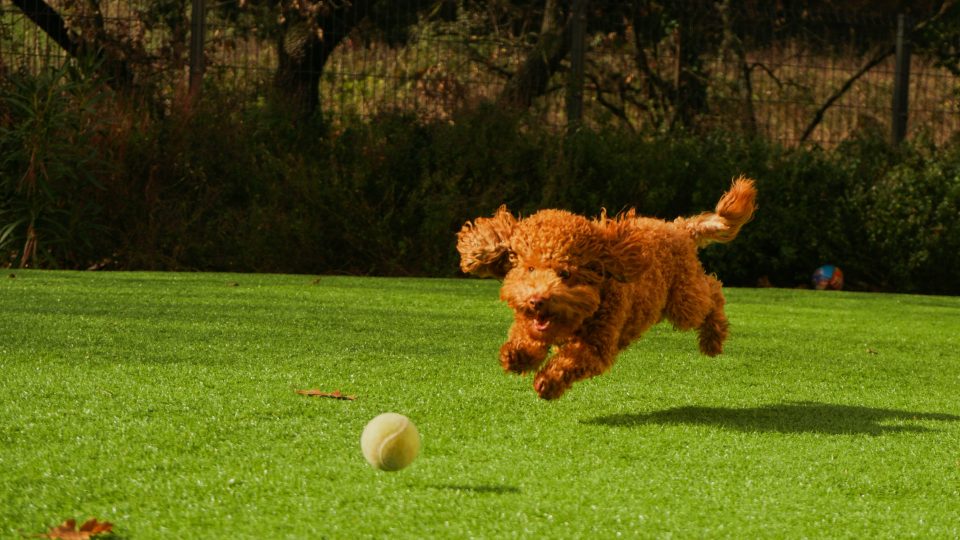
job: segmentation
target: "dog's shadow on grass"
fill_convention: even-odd
[[[474,493],[479,494],[500,495],[521,493],[520,489],[514,486],[485,484],[472,485],[464,484],[439,484],[430,486],[437,489]]]
[[[924,426],[908,423],[919,421],[960,421],[960,416],[940,413],[928,413],[845,405],[839,405],[810,402],[790,402],[745,408],[707,407],[693,406],[679,407],[646,413],[609,415],[583,420],[582,423],[620,428],[628,428],[653,424],[666,425],[701,425],[746,432],[813,433],[833,435],[879,435],[903,432],[925,432],[933,430]]]

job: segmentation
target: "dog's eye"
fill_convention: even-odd
[[[569,270],[565,269],[558,269],[556,273],[559,278],[564,279],[568,279],[571,275]]]
[[[530,272],[532,273],[534,271],[534,267],[533,266],[529,266],[527,269],[529,273]]]

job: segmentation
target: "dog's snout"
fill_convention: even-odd
[[[528,300],[528,306],[532,309],[536,310],[540,310],[544,307],[545,303],[545,299],[540,295],[532,295]]]

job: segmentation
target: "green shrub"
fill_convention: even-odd
[[[106,197],[119,209],[111,214],[111,226],[117,238],[117,267],[147,269],[285,272],[305,271],[322,265],[302,249],[317,228],[306,216],[312,212],[307,204],[316,199],[303,179],[316,171],[306,151],[295,146],[289,129],[272,125],[266,130],[257,111],[247,114],[234,97],[213,95],[165,117],[146,116],[118,133],[116,144],[122,174],[111,177]]]
[[[112,166],[108,156],[102,155],[100,144],[109,134],[108,117],[102,114],[109,95],[85,83],[73,67],[69,65],[59,69],[46,69],[34,76],[17,71],[0,82],[0,252],[12,254],[12,262],[21,266],[73,267],[86,265],[104,245],[98,240],[103,231],[100,221],[104,209],[97,204],[96,192],[102,188],[98,178]]]
[[[869,272],[869,281],[884,289],[929,292],[960,292],[960,239],[960,149],[955,144],[939,149],[920,143],[904,150],[901,159],[877,177],[875,183],[858,185],[854,196],[859,214],[854,219],[863,228],[864,245],[869,246],[872,265],[863,271]]]
[[[410,275],[452,275],[457,267],[457,255],[453,247],[456,232],[468,217],[490,214],[500,205],[506,203],[517,213],[535,208],[541,184],[544,145],[538,135],[523,131],[515,119],[493,109],[483,108],[462,113],[453,123],[422,125],[405,115],[386,113],[367,123],[351,126],[320,144],[320,153],[329,156],[318,200],[325,222],[323,243],[315,248],[324,251],[332,271],[371,274]]]
[[[960,293],[960,276],[956,271],[960,248],[960,150],[955,143],[937,149],[921,141],[895,150],[877,138],[867,136],[847,142],[834,150],[812,149],[791,152],[771,151],[770,167],[758,172],[760,208],[753,223],[746,226],[737,240],[727,246],[707,248],[702,256],[705,265],[731,284],[749,284],[761,276],[780,286],[807,285],[814,269],[822,264],[835,264],[843,269],[848,288],[928,293]]]
[[[751,285],[762,278],[782,287],[806,283],[814,269],[822,264],[831,263],[846,268],[846,255],[849,251],[851,225],[845,208],[847,176],[842,166],[827,153],[819,150],[775,155],[769,167],[753,173],[758,181],[758,210],[753,221],[744,227],[739,237],[728,245],[707,248],[702,256],[706,267],[716,272],[729,284]]]

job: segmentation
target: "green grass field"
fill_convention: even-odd
[[[695,336],[660,325],[623,353],[611,373],[579,384],[557,402],[539,401],[528,379],[502,374],[496,357],[511,317],[492,281],[167,273],[87,273],[7,270],[0,277],[0,536],[6,539],[41,533],[68,518],[108,520],[119,538],[660,538],[958,538],[960,527],[960,298],[780,290],[727,290],[732,335],[724,355],[713,359],[698,355]],[[365,422],[384,411],[401,412],[416,422],[424,441],[421,456],[407,469],[394,473],[377,472],[365,463],[358,445]],[[295,390],[314,388],[357,395],[354,401],[301,396]]]

